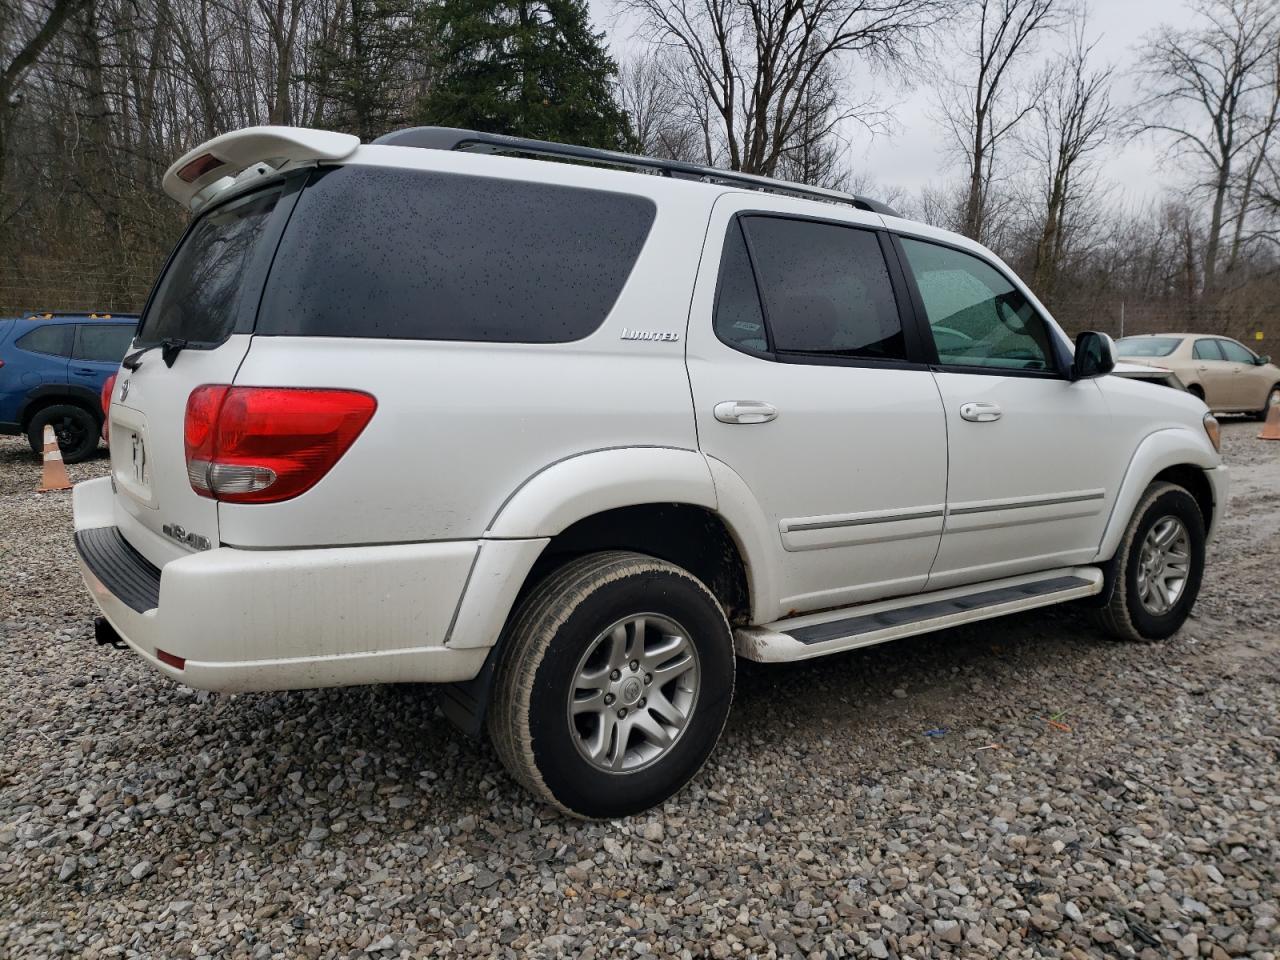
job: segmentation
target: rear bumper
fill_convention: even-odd
[[[221,547],[184,556],[157,569],[129,547],[115,529],[109,477],[78,484],[72,492],[80,573],[104,616],[131,648],[158,671],[190,687],[221,691],[275,690],[392,682],[452,682],[474,678],[488,653],[487,646],[445,646],[478,549],[475,541],[287,550],[240,550]],[[181,669],[159,659],[159,650],[186,662]]]

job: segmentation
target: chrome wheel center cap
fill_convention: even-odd
[[[617,695],[619,700],[623,705],[630,706],[638,702],[642,696],[644,686],[642,680],[636,677],[631,677],[621,684]]]

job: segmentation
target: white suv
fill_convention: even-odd
[[[441,683],[446,714],[467,731],[486,730],[511,773],[540,797],[580,816],[621,816],[663,801],[696,773],[713,748],[730,708],[736,656],[768,662],[804,659],[1068,600],[1089,599],[1114,635],[1159,640],[1182,625],[1199,589],[1207,539],[1227,499],[1215,421],[1194,396],[1112,375],[1111,341],[1093,333],[1072,345],[1014,274],[983,247],[847,194],[644,158],[440,128],[405,129],[365,146],[349,135],[290,128],[250,128],[213,139],[180,159],[165,176],[166,192],[198,212],[151,293],[136,340],[109,394],[111,476],[75,487],[75,530],[83,575],[104,615],[99,639],[122,639],[157,670],[192,687],[231,692],[418,681]]]

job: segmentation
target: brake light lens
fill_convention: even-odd
[[[117,375],[113,374],[108,377],[103,386],[100,397],[100,403],[103,413],[102,438],[109,441],[109,408]]]
[[[203,154],[184,165],[177,173],[177,177],[184,182],[191,183],[206,173],[223,165],[223,161],[210,154]]]
[[[363,430],[376,410],[376,398],[366,393],[350,390],[206,385],[194,389],[188,400],[184,427],[187,474],[193,490],[201,496],[233,503],[273,503],[296,497],[313,487],[338,461]]]

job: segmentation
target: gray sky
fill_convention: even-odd
[[[935,90],[923,84],[913,89],[895,89],[883,82],[877,90],[885,105],[893,104],[894,128],[888,133],[873,136],[856,127],[845,132],[850,142],[849,163],[855,173],[864,173],[877,185],[900,187],[913,196],[927,184],[941,184],[959,172],[949,167],[943,130],[933,117],[937,112]],[[1112,93],[1113,102],[1126,106],[1133,98],[1133,78],[1125,74],[1136,62],[1136,49],[1145,35],[1163,23],[1188,24],[1192,18],[1183,0],[1090,0],[1087,37],[1100,39],[1094,54],[1098,63],[1113,63],[1118,69]],[[1162,178],[1160,154],[1148,139],[1136,142],[1115,144],[1105,152],[1103,177],[1115,185],[1115,201],[1136,206],[1173,184]],[[589,0],[594,23],[606,32],[615,57],[622,59],[637,46],[630,25],[618,19],[613,0]],[[1039,47],[1038,58],[1064,48],[1066,41],[1049,38]]]

